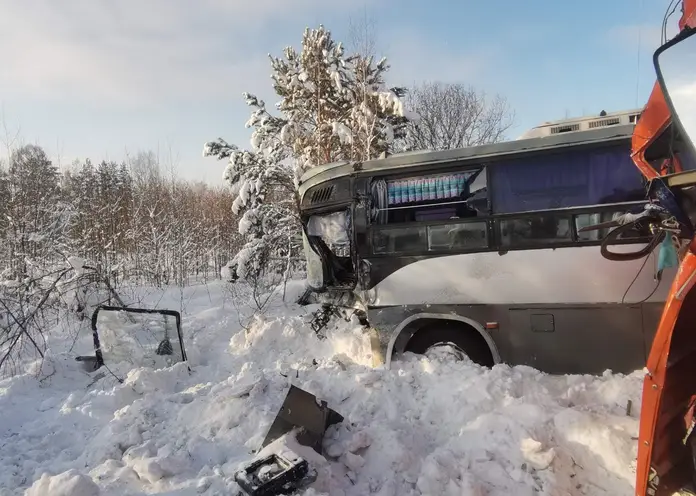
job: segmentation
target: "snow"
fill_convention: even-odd
[[[290,281],[284,303],[279,288],[264,315],[256,315],[240,287],[218,283],[173,290],[137,289],[144,306],[180,310],[188,362],[153,368],[120,361],[108,363],[110,369],[88,374],[73,357],[90,353],[91,339],[86,322],[72,352],[74,330],[67,323],[53,330],[45,362],[28,363],[27,373],[0,380],[0,495],[93,496],[162,494],[191,495],[238,494],[233,474],[254,457],[291,383],[313,393],[346,418],[342,424],[330,428],[325,437],[325,456],[304,452],[296,454],[310,457],[319,477],[303,495],[562,495],[630,495],[633,491],[642,374],[589,376],[548,376],[528,367],[498,365],[490,369],[442,358],[409,355],[392,362],[391,370],[370,368],[369,341],[357,323],[340,320],[326,329],[322,340],[307,325],[314,306],[300,307],[290,302],[304,290],[304,281]],[[285,446],[296,452],[303,450],[286,439]],[[630,416],[625,415],[628,399],[634,404]]]
[[[352,144],[352,134],[349,128],[342,122],[334,121],[332,124],[332,134],[339,137],[341,144]]]
[[[294,124],[295,123],[289,122],[281,128],[280,137],[281,142],[287,145],[291,144],[296,132]]]
[[[239,221],[238,225],[238,229],[239,233],[243,235],[247,234],[253,225],[258,222],[256,210],[249,210],[244,212]]]
[[[98,496],[100,492],[99,487],[87,476],[72,469],[56,476],[50,476],[46,473],[38,480],[34,483],[30,489],[26,491],[26,496],[43,496],[47,495],[56,496]]]
[[[394,92],[390,91],[379,91],[374,93],[379,99],[380,107],[386,112],[390,112],[395,115],[404,116],[404,106],[401,100]]]
[[[75,271],[79,271],[85,267],[86,263],[86,262],[83,258],[75,256],[68,256],[67,260],[69,264]]]

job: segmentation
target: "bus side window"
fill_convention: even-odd
[[[645,196],[643,181],[643,177],[634,165],[625,145],[588,149],[574,149],[518,158],[504,159],[490,166],[490,182],[491,202],[494,214],[512,214],[518,212],[538,211],[641,200]]]
[[[410,226],[397,228],[376,229],[373,233],[372,239],[373,253],[378,254],[419,252],[423,252],[427,250],[426,230],[425,226]]]
[[[374,180],[372,194],[374,210],[373,219],[376,224],[393,224],[419,222],[434,222],[457,218],[466,218],[487,215],[488,197],[486,182],[485,167],[466,169],[458,172],[430,174],[401,179]]]
[[[557,244],[571,241],[572,237],[570,216],[549,213],[510,219],[502,219],[499,221],[502,246],[506,248],[520,246],[520,247],[532,245]]]
[[[585,227],[610,221],[628,212],[615,210],[609,211],[581,214],[575,214],[575,226],[577,231]],[[593,241],[600,241],[604,239],[613,228],[606,228],[596,230],[577,233],[578,241],[584,242]],[[622,234],[618,239],[623,240],[650,238],[650,232],[647,224],[639,229],[632,229]]]
[[[589,213],[587,214],[578,214],[574,216],[575,220],[575,225],[579,242],[580,241],[599,241],[605,237],[604,230],[595,230],[583,232],[580,232],[580,229],[604,222],[602,218],[602,213]]]
[[[428,249],[431,251],[444,250],[468,250],[483,249],[488,247],[488,226],[486,221],[481,222],[467,222],[454,224],[434,225],[428,227]]]

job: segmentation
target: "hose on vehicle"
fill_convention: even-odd
[[[667,231],[661,230],[657,231],[649,243],[639,251],[630,253],[618,253],[609,251],[609,245],[617,242],[619,237],[624,233],[634,229],[634,224],[630,223],[618,227],[609,232],[602,242],[600,250],[603,257],[612,261],[626,261],[637,260],[647,256],[664,240]]]

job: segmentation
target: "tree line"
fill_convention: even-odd
[[[40,146],[26,145],[12,151],[6,167],[0,168],[0,264],[2,281],[16,281],[45,272],[68,257],[80,257],[109,275],[114,284],[127,278],[136,282],[161,286],[173,284],[184,286],[194,280],[219,278],[221,268],[239,248],[239,236],[235,227],[237,220],[232,211],[233,195],[227,188],[185,181],[165,172],[153,152],[141,153],[128,162],[101,161],[95,164],[90,159],[74,164],[69,170],[59,171]]]

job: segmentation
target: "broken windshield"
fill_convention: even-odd
[[[307,225],[307,229],[309,236],[316,236],[322,239],[332,252],[340,257],[346,257],[350,256],[349,221],[347,210],[324,215],[314,215],[310,217]]]

